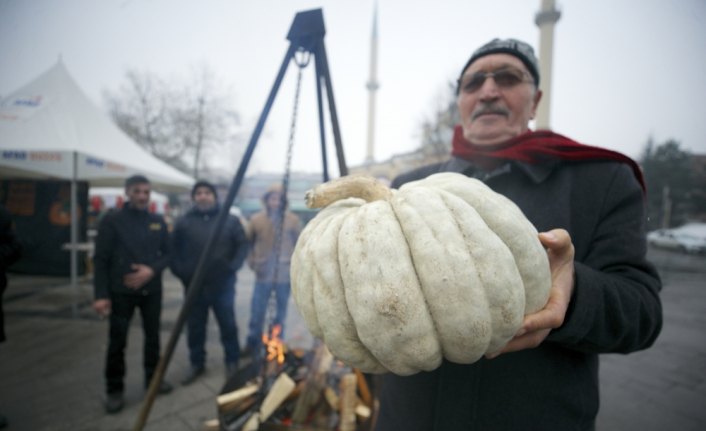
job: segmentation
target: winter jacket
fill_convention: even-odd
[[[251,250],[247,261],[255,273],[259,282],[269,282],[288,283],[290,279],[290,261],[296,242],[301,231],[301,222],[298,216],[289,211],[285,212],[279,251],[275,250],[276,234],[276,228],[280,222],[277,218],[263,210],[251,216],[249,227]],[[275,272],[275,253],[279,256],[278,260],[279,264]]]
[[[109,212],[101,219],[95,244],[94,263],[94,290],[96,299],[107,299],[113,294],[143,295],[160,292],[162,288],[161,273],[167,267],[169,260],[169,243],[167,226],[162,216],[133,208],[130,203],[126,203],[123,208]],[[154,277],[138,290],[130,289],[123,284],[123,275],[135,271],[130,267],[134,264],[145,264],[154,271]]]
[[[422,168],[397,178],[392,187],[439,172],[459,172],[482,180],[495,191],[513,200],[540,232],[560,228],[568,230],[575,248],[575,289],[563,325],[552,331],[540,347],[502,355],[492,360],[482,359],[471,365],[460,365],[446,361],[436,370],[405,377],[388,374],[382,378],[381,410],[376,430],[436,431],[487,430],[593,430],[599,406],[598,353],[627,353],[650,347],[661,330],[662,314],[659,296],[661,282],[655,269],[646,259],[643,192],[629,167],[618,162],[550,162],[534,165],[510,161],[486,175],[462,159],[454,158],[447,162]]]
[[[172,236],[172,259],[170,263],[170,269],[183,282],[185,286],[189,285],[210,235],[211,231],[215,225],[220,207],[217,206],[207,211],[202,211],[197,208],[192,209],[177,221]],[[209,290],[224,287],[226,282],[240,269],[246,257],[248,248],[247,240],[244,229],[237,217],[228,215],[218,236],[205,264],[202,280]]]

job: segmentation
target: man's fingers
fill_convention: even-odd
[[[547,248],[558,253],[565,251],[572,246],[571,238],[567,231],[563,229],[554,229],[549,231],[539,233],[539,238],[541,243]]]
[[[554,329],[562,326],[566,308],[558,301],[554,301],[551,297],[545,308],[536,313],[526,316],[519,334],[530,333],[542,329]]]
[[[492,359],[502,354],[518,351],[526,349],[534,348],[540,345],[551,331],[548,329],[538,331],[530,332],[514,338],[503,347],[500,351],[491,353],[484,355],[488,359]]]

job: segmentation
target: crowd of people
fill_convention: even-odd
[[[94,310],[109,320],[109,336],[104,375],[106,395],[105,408],[108,413],[118,413],[124,406],[125,351],[129,326],[135,310],[139,310],[144,334],[144,386],[148,387],[158,365],[160,350],[159,328],[162,300],[162,273],[167,267],[183,283],[186,298],[195,288],[186,319],[186,336],[190,367],[180,383],[188,386],[206,372],[206,352],[205,348],[209,311],[213,313],[219,329],[227,378],[235,374],[241,354],[235,312],[236,274],[247,258],[256,274],[246,348],[249,355],[258,356],[261,337],[265,327],[265,313],[272,294],[276,297],[277,311],[274,324],[284,327],[289,297],[289,260],[301,228],[300,218],[287,209],[286,197],[280,188],[269,189],[263,198],[263,211],[253,215],[247,230],[240,218],[228,213],[207,257],[202,255],[221,210],[215,186],[207,181],[196,181],[191,192],[192,208],[178,219],[170,233],[162,216],[147,211],[152,184],[145,176],[137,175],[127,179],[125,186],[127,201],[121,208],[108,212],[101,220],[96,238],[94,258]],[[174,386],[163,380],[157,390],[160,395],[170,392]],[[199,265],[203,266],[198,284],[192,283]]]

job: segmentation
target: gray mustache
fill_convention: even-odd
[[[509,115],[509,111],[507,109],[500,107],[495,107],[489,106],[491,107],[485,106],[487,107],[482,107],[475,111],[472,115],[472,119],[474,120],[480,116],[488,114],[495,114],[507,116]]]

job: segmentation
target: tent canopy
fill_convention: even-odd
[[[87,180],[92,186],[123,186],[125,178],[134,174],[142,174],[148,177],[155,187],[164,191],[177,191],[188,190],[194,182],[192,178],[151,155],[127,136],[100,110],[92,103],[69,74],[60,60],[51,68],[31,82],[0,101],[0,177],[67,179]]]

